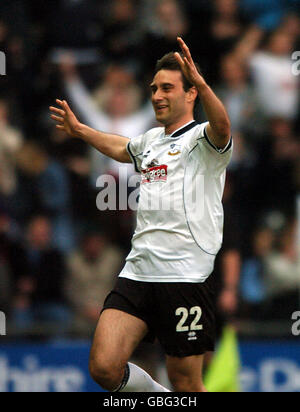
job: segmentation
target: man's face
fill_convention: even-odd
[[[152,102],[156,116],[157,121],[167,126],[177,122],[188,113],[193,111],[193,105],[190,100],[189,92],[185,92],[183,85],[182,75],[180,71],[160,70],[155,76],[151,85],[152,97]]]

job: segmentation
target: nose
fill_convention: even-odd
[[[162,101],[163,99],[161,94],[158,89],[157,91],[156,89],[156,91],[152,93],[152,100],[154,103],[158,103]]]

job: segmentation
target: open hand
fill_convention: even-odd
[[[65,100],[63,101],[57,99],[56,102],[61,108],[58,108],[51,106],[50,111],[54,114],[50,114],[52,119],[57,122],[56,128],[67,133],[68,134],[73,137],[78,137],[78,133],[80,128],[80,123],[70,108],[68,104]]]
[[[192,84],[197,87],[202,85],[205,84],[205,80],[199,72],[194,62],[189,49],[183,40],[179,37],[177,37],[177,40],[179,44],[183,54],[183,58],[178,52],[175,53],[175,57],[180,65],[184,75],[188,81]]]

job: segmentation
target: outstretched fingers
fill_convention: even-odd
[[[183,53],[184,57],[185,58],[186,58],[189,63],[192,63],[193,61],[190,51],[188,47],[185,43],[181,37],[177,37],[178,42]]]
[[[51,118],[59,123],[63,123],[64,122],[64,118],[56,116],[57,115],[51,115]]]
[[[192,68],[192,64],[188,61],[186,57],[184,57],[182,58],[180,54],[177,52],[175,52],[175,57],[181,68],[184,74],[185,72],[186,76],[190,71]]]
[[[65,130],[64,125],[65,118],[66,114],[66,111],[56,107],[52,106],[49,107],[49,108],[51,112],[51,119],[55,121],[57,123],[56,128],[60,130]],[[63,107],[63,102],[58,99],[57,98],[56,103],[62,107]]]
[[[71,112],[71,110],[67,102],[68,101],[57,99],[56,98],[56,102],[61,108],[61,109],[57,109],[57,110],[61,110],[62,109],[64,112],[69,113]]]
[[[64,101],[58,101],[61,102],[61,105],[64,110],[67,114],[71,114],[72,112],[67,102],[68,101],[62,100]]]
[[[61,116],[65,116],[66,112],[65,114],[65,111],[52,106],[50,106],[50,110],[51,112]]]
[[[184,61],[178,52],[174,52],[176,53],[174,54],[177,61],[180,65],[182,69],[184,66]]]
[[[63,107],[64,101],[60,100],[61,99],[56,99],[56,103],[62,107]]]

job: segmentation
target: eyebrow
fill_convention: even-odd
[[[165,83],[161,84],[161,87],[174,87],[174,84],[170,83]],[[157,88],[157,85],[154,83],[153,82],[150,86],[151,89],[153,89]]]

